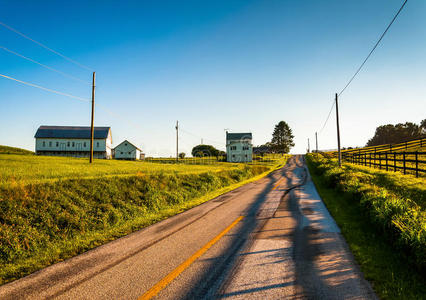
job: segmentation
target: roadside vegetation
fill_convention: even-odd
[[[19,278],[51,264],[78,254],[200,204],[250,181],[258,179],[278,167],[284,165],[289,156],[285,155],[272,156],[258,164],[241,164],[219,163],[203,165],[169,164],[141,162],[96,160],[92,166],[87,163],[87,159],[14,155],[0,155],[0,284]]]
[[[426,268],[426,213],[425,209],[426,195],[426,179],[390,172],[345,163],[342,168],[338,168],[337,160],[320,154],[307,154],[307,160],[312,176],[320,194],[342,231],[367,280],[371,282],[378,296],[383,299],[423,299],[426,294],[426,279],[424,275]]]

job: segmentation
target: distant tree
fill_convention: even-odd
[[[376,128],[375,135],[367,142],[367,146],[374,146],[384,144],[392,144],[399,143],[418,138],[426,137],[426,118],[418,125],[414,123],[410,122],[403,123],[399,123],[395,125],[389,124],[380,126]]]
[[[288,153],[293,146],[295,145],[293,141],[294,135],[293,137],[292,131],[288,124],[284,121],[280,121],[275,127],[272,136],[271,144],[272,148],[275,153]]]
[[[212,156],[217,157],[220,155],[220,151],[214,147],[210,145],[206,145],[204,144],[193,147],[191,154],[195,157],[210,157]]]
[[[271,143],[269,142],[268,142],[264,144],[259,146],[253,147],[253,153],[256,154],[260,154],[262,156],[267,153],[272,153],[273,151],[273,147]]]
[[[186,155],[184,152],[180,152],[182,153],[179,153],[179,157],[180,159],[184,159]]]

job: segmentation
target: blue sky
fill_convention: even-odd
[[[0,21],[16,29],[96,71],[97,77],[95,126],[111,126],[115,146],[125,138],[140,146],[150,156],[169,156],[175,153],[175,121],[179,120],[182,131],[180,137],[181,150],[188,153],[201,139],[223,150],[226,127],[233,131],[252,131],[255,145],[269,141],[275,124],[282,120],[288,122],[295,135],[294,153],[304,153],[309,137],[314,145],[315,132],[321,128],[331,106],[335,93],[341,90],[370,50],[402,3],[398,0],[316,1],[259,0],[189,1],[0,1]],[[342,146],[365,145],[378,125],[408,121],[419,122],[426,117],[426,1],[411,0],[359,75],[341,97],[340,103]],[[34,149],[34,134],[39,125],[90,125],[90,103],[64,97],[0,78],[0,144]],[[57,74],[0,49],[0,74],[6,75],[85,98],[90,98],[92,87]],[[90,82],[92,73],[74,65],[1,26],[0,45],[52,67]],[[336,148],[335,113],[319,136],[320,149]]]

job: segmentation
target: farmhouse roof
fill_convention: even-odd
[[[115,149],[121,145],[125,142],[126,142],[134,147],[138,150],[142,152],[142,150],[133,144],[128,141],[129,140],[125,140],[122,142],[113,149]]]
[[[91,127],[87,126],[80,127],[74,126],[40,126],[35,134],[35,138],[63,138],[90,139]],[[110,131],[110,127],[94,127],[94,139],[106,139],[108,136]]]
[[[226,136],[227,141],[230,140],[245,140],[252,139],[252,133],[228,133],[227,131]]]

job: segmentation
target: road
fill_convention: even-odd
[[[360,272],[337,226],[321,201],[310,178],[302,156],[293,156],[284,167],[255,182],[250,183],[185,212],[73,258],[56,264],[23,278],[0,287],[0,299],[210,299],[214,298],[233,299],[376,299],[375,294]]]

